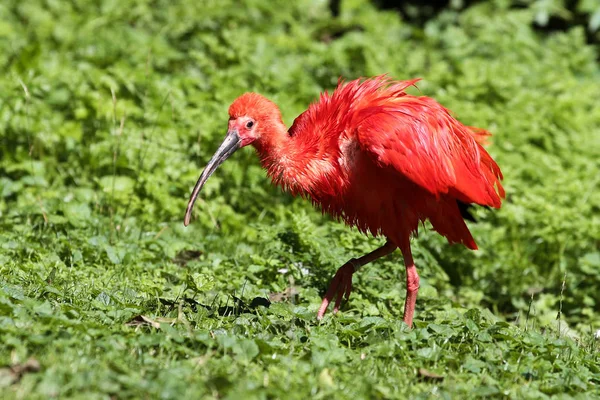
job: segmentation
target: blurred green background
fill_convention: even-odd
[[[600,327],[600,39],[600,3],[594,0],[452,1],[439,8],[422,3],[306,0],[297,1],[37,0],[3,0],[0,6],[0,324],[0,388],[4,398],[69,397],[96,398],[146,397],[266,398],[515,397],[543,398],[558,393],[586,398],[599,389],[598,344],[593,335]],[[419,92],[437,99],[465,123],[490,130],[494,135],[488,149],[504,171],[507,198],[501,210],[477,210],[478,222],[469,225],[481,250],[474,252],[452,245],[425,226],[412,246],[422,279],[414,330],[410,331],[400,322],[404,295],[404,270],[399,253],[376,262],[355,276],[353,296],[341,313],[318,324],[313,317],[329,280],[340,265],[381,245],[382,239],[368,238],[318,213],[307,200],[295,199],[271,186],[250,148],[236,153],[208,182],[195,209],[193,225],[185,229],[181,221],[192,185],[226,131],[228,105],[244,91],[256,91],[279,103],[287,125],[325,90],[332,90],[340,76],[350,79],[386,73],[399,80],[420,77]]]

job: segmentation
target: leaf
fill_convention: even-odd
[[[445,337],[449,337],[453,335],[454,335],[454,331],[450,326],[444,325],[434,324],[430,324],[429,323],[428,328],[439,335]]]
[[[104,249],[108,258],[112,263],[116,265],[121,264],[123,259],[125,255],[126,250],[124,249],[117,249],[109,244],[105,244]]]
[[[66,218],[75,226],[82,227],[86,225],[90,219],[91,215],[91,210],[87,204],[83,203],[66,203],[63,207],[63,211]]]
[[[549,18],[550,16],[548,11],[544,9],[545,10],[539,10],[535,15],[535,21],[538,25],[542,26],[546,26],[548,24]]]
[[[101,304],[105,306],[106,306],[110,305],[112,300],[110,296],[106,293],[104,292],[102,292],[98,294],[95,300]]]
[[[465,361],[461,367],[475,374],[477,374],[481,373],[481,371],[487,367],[486,363],[480,360],[475,359],[471,356],[467,356],[466,360]]]
[[[233,350],[240,360],[244,362],[248,362],[255,358],[259,353],[259,348],[255,341],[250,339],[241,339],[233,346]]]
[[[600,275],[600,252],[593,252],[585,254],[580,260],[579,265],[582,272],[591,275]]]
[[[434,359],[437,352],[434,349],[430,347],[422,347],[417,350],[417,356],[424,359],[429,360]]]
[[[469,331],[474,332],[478,332],[479,330],[479,326],[474,322],[470,319],[469,318],[465,319],[465,325]]]
[[[598,8],[592,15],[589,20],[589,22],[588,29],[592,32],[596,32],[600,27],[600,8]]]
[[[334,386],[334,382],[332,377],[328,368],[325,368],[320,372],[318,380],[321,387],[325,387],[327,388],[332,387]]]
[[[135,185],[135,181],[131,178],[127,176],[105,176],[100,178],[98,182],[103,192],[107,193],[107,194],[112,196],[113,194],[121,199],[125,199],[132,194]]]

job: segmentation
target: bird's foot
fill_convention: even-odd
[[[318,311],[317,317],[318,321],[322,319],[331,301],[335,298],[334,313],[338,311],[342,300],[344,296],[348,299],[352,290],[352,274],[356,271],[358,264],[356,264],[356,260],[351,260],[339,268],[332,280]]]

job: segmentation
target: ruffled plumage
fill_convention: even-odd
[[[269,175],[275,183],[294,194],[311,198],[314,204],[333,216],[374,235],[383,234],[400,247],[408,245],[411,234],[416,233],[419,223],[429,219],[436,230],[452,243],[462,243],[475,250],[476,245],[461,215],[457,201],[499,208],[504,194],[501,183],[502,175],[498,166],[481,144],[490,133],[482,129],[465,126],[457,120],[441,105],[429,97],[408,95],[405,90],[419,80],[395,81],[383,76],[362,80],[355,80],[345,84],[341,80],[333,93],[325,93],[295,120],[291,128],[286,133],[277,107],[271,102],[252,97],[252,107],[239,103],[233,108],[248,115],[272,115],[260,137],[254,144]]]

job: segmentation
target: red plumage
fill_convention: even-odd
[[[436,231],[447,238],[450,243],[461,243],[472,249],[478,248],[463,219],[458,203],[471,203],[498,208],[505,193],[501,184],[502,175],[498,166],[481,144],[490,134],[484,130],[466,126],[458,121],[441,105],[429,97],[408,95],[404,90],[419,80],[395,81],[382,76],[340,84],[332,94],[325,93],[295,120],[288,132],[276,105],[258,94],[248,93],[239,97],[230,107],[229,132],[236,132],[240,139],[240,147],[251,143],[256,148],[263,166],[274,183],[296,195],[307,197],[325,212],[364,232],[387,237],[389,243],[371,254],[349,262],[339,270],[319,312],[322,317],[330,298],[337,294],[336,310],[344,293],[348,296],[351,289],[351,275],[359,267],[399,247],[405,256],[408,289],[405,321],[410,325],[412,321],[412,309],[408,299],[414,291],[413,307],[419,280],[410,253],[410,236],[417,232],[419,223],[429,220]]]
[[[319,102],[313,104],[295,120],[289,131],[290,141],[272,143],[263,139],[258,151],[264,166],[275,183],[297,195],[306,195],[324,211],[365,232],[384,235],[393,240],[399,247],[408,242],[411,233],[416,232],[419,222],[429,219],[435,229],[452,243],[463,243],[470,248],[477,248],[459,212],[456,200],[499,208],[502,189],[499,181],[502,177],[498,166],[476,140],[472,128],[467,127],[452,117],[446,109],[430,98],[407,95],[404,90],[418,80],[392,82],[381,76],[364,81],[355,80],[346,85],[340,84],[332,95],[322,94]],[[287,153],[285,161],[273,154]],[[280,143],[283,148],[275,148]]]

